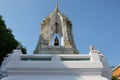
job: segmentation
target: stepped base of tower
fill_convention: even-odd
[[[49,47],[37,49],[34,51],[34,54],[77,54],[80,53],[76,50],[72,48],[66,48],[62,46],[52,46],[50,47]]]

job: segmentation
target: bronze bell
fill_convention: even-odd
[[[54,41],[54,46],[58,46],[59,44],[59,39],[56,37]]]

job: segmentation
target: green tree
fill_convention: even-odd
[[[12,35],[12,30],[7,28],[5,24],[4,20],[2,20],[2,16],[0,14],[0,66],[1,64],[3,59],[9,52],[10,54],[12,50],[16,48],[19,43],[14,37],[13,33]],[[26,48],[22,47],[22,50],[25,54],[26,52]]]
[[[119,80],[114,76],[113,75],[111,80]]]

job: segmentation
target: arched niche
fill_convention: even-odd
[[[63,32],[62,27],[62,20],[60,16],[56,13],[56,14],[53,15],[51,20],[49,30],[50,30],[49,39],[49,46],[55,46],[53,44],[53,40],[55,40],[56,35],[59,40],[59,44],[60,42],[59,46],[63,46],[64,45],[63,41],[64,42],[63,38],[63,34],[62,30]]]

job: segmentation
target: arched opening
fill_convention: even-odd
[[[58,23],[55,23],[54,26],[55,26],[54,29],[54,35],[52,37],[52,46],[61,46],[61,37],[58,31],[59,30],[58,25]]]
[[[61,46],[61,36],[58,36],[60,35],[55,33],[52,38],[52,46]]]
[[[59,40],[57,36],[56,37],[54,41],[54,46],[59,46]]]

